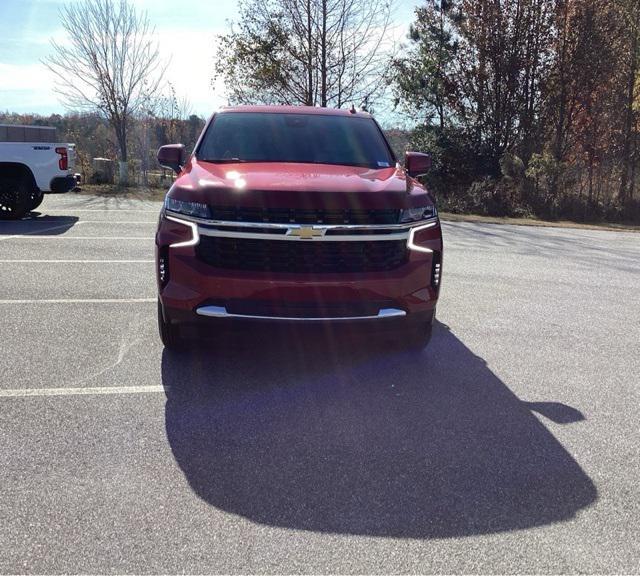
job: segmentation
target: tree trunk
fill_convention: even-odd
[[[637,140],[638,128],[637,123],[633,122],[635,123],[634,130],[632,136],[632,146],[633,150],[631,158],[631,175],[630,184],[628,192],[628,200],[633,200],[635,192],[635,187],[637,167]]]
[[[122,120],[116,129],[116,135],[120,151],[119,166],[119,180],[118,182],[120,186],[126,186],[128,183],[128,160],[127,137],[127,127],[126,120]]]
[[[149,164],[148,160],[149,154],[149,119],[145,118],[143,121],[143,139],[142,154],[141,163],[142,181],[144,186],[147,187],[149,182],[148,177]]]
[[[322,17],[321,40],[321,106],[326,108],[327,104],[327,0],[322,0]]]
[[[624,142],[622,156],[622,169],[619,193],[619,199],[622,204],[627,200],[629,183],[629,173],[631,170],[631,151],[635,97],[635,89],[636,77],[638,70],[638,36],[639,32],[637,26],[634,30],[630,48],[630,58],[627,83],[626,105],[626,109],[624,131]]]
[[[307,64],[308,86],[308,91],[306,105],[313,106],[314,104],[313,75],[313,42],[312,31],[311,0],[307,0],[307,40],[308,60]]]
[[[126,186],[128,182],[128,163],[123,161],[118,161],[119,169],[119,186]]]
[[[567,62],[569,14],[568,13],[568,7],[566,3],[563,7],[562,22],[562,34],[559,58],[559,81],[560,89],[558,107],[558,115],[556,121],[556,130],[553,148],[554,157],[558,163],[563,161],[564,155],[565,130],[567,97],[567,90],[566,67]]]
[[[438,91],[438,97],[437,108],[439,119],[439,124],[441,132],[444,132],[445,114],[444,109],[443,88],[442,83],[444,75],[443,71],[444,49],[445,36],[444,33],[444,17],[445,19],[443,0],[441,0],[439,8],[439,40],[438,69],[438,81],[440,84]]]

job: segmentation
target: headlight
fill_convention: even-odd
[[[168,197],[165,200],[165,207],[167,210],[189,216],[206,219],[210,217],[209,207],[203,203],[183,201]]]
[[[415,222],[435,218],[437,215],[437,211],[435,205],[430,205],[430,206],[405,209],[401,211],[400,220],[401,223]]]

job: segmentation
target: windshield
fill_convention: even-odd
[[[325,115],[269,113],[228,112],[217,115],[210,126],[197,153],[197,159],[212,162],[281,162],[328,164],[384,168],[392,166],[394,162],[387,145],[376,123],[371,118]]]

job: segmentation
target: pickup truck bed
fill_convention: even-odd
[[[76,183],[73,173],[75,147],[71,144],[57,142],[55,127],[0,125],[0,219],[14,219],[22,217],[31,210],[35,209],[42,201],[44,193],[64,193],[75,187]]]

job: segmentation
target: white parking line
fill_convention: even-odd
[[[61,226],[69,227],[69,229],[81,224],[114,224],[118,225],[129,224],[133,224],[138,225],[142,224],[157,225],[157,220],[148,221],[106,220],[80,220],[71,224],[66,224]],[[36,223],[55,222],[55,219],[39,218],[40,219],[29,221],[23,221],[21,222],[33,224]]]
[[[131,303],[147,303],[156,302],[156,298],[142,298],[138,299],[10,299],[0,300],[0,305],[21,304],[79,304],[83,303],[100,304]]]
[[[86,264],[91,263],[110,264],[125,263],[123,264],[138,263],[153,263],[155,260],[68,260],[60,259],[62,260],[52,259],[48,260],[28,259],[8,259],[4,260],[0,260],[0,263],[77,263]]]
[[[0,390],[0,397],[33,397],[56,396],[87,395],[133,394],[156,393],[165,392],[165,387],[161,385],[149,385],[146,386],[97,387],[46,388],[38,389],[29,388],[25,389],[10,389]]]
[[[119,208],[105,209],[80,209],[68,208],[52,209],[48,209],[46,213],[47,214],[51,212],[64,212],[62,213],[71,212],[135,212],[144,212],[158,214],[160,209],[160,205],[157,209],[152,210],[146,209],[123,209]]]
[[[18,235],[3,237],[0,236],[0,240],[17,239],[40,240],[143,240],[147,241],[154,240],[154,237],[119,237],[103,236],[99,237],[85,236],[74,236],[52,235],[45,235],[37,236],[24,234],[26,235]]]

